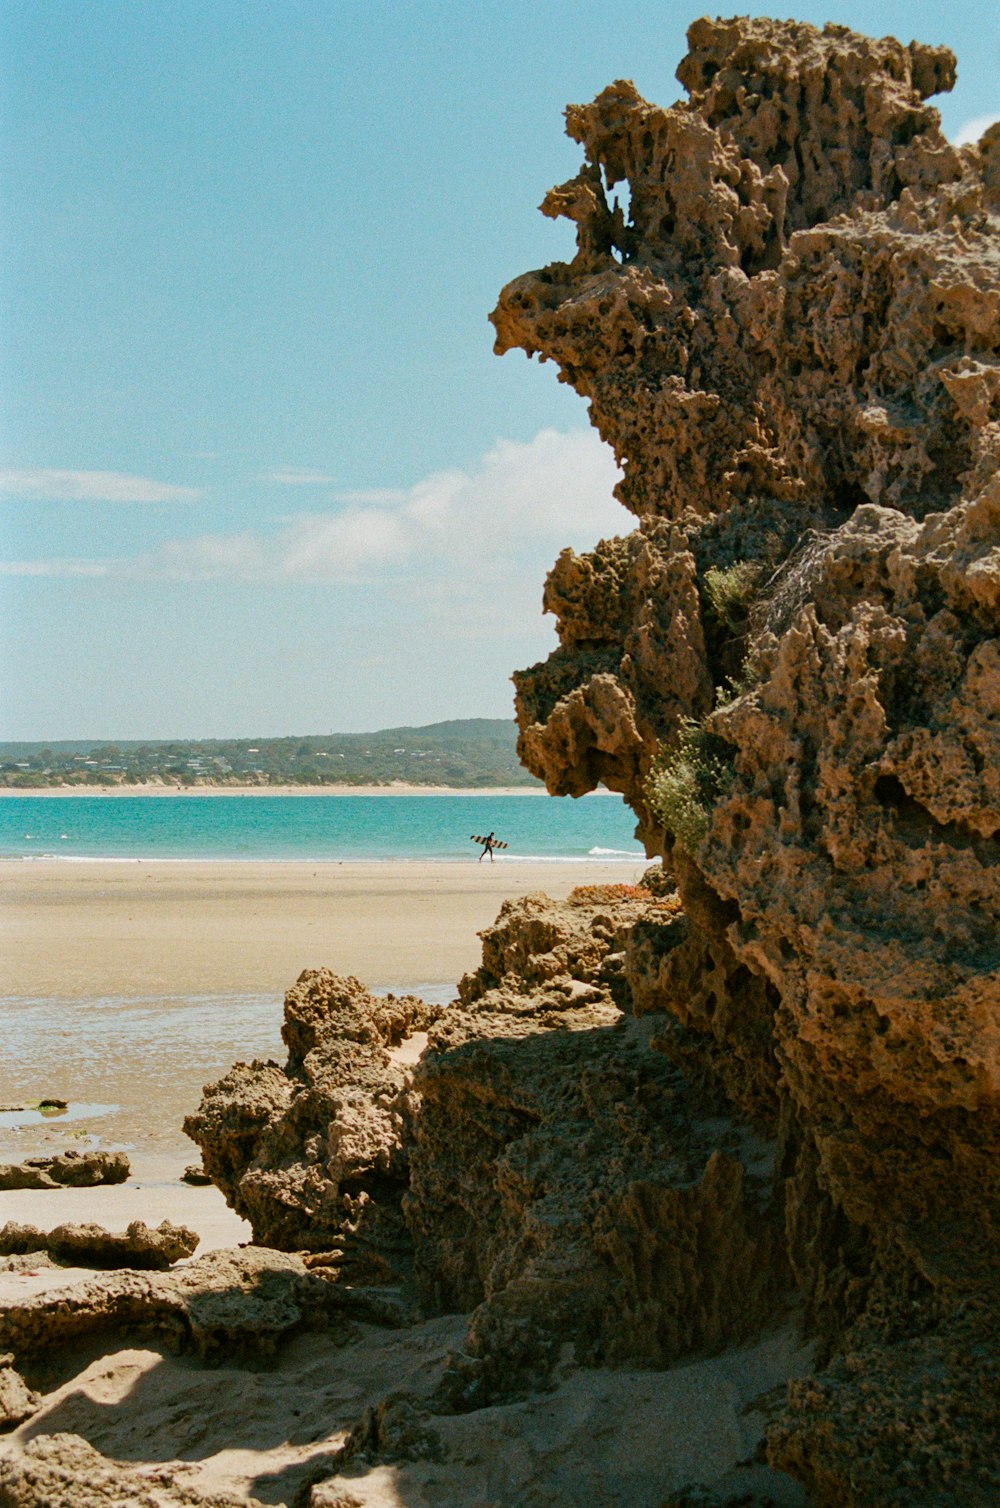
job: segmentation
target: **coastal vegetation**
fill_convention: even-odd
[[[722,739],[697,722],[688,719],[683,722],[676,744],[655,761],[646,785],[646,796],[651,810],[674,841],[693,855],[707,833],[712,808],[731,783],[733,772],[727,754],[731,757],[732,751]]]
[[[536,786],[540,783],[517,762],[515,724],[503,719],[460,719],[418,727],[397,727],[370,733],[195,741],[17,743],[0,744],[0,788],[27,790],[71,786],[137,787],[146,785],[240,787],[363,785],[403,783],[419,786],[471,787]]]

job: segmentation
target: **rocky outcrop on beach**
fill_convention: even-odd
[[[791,1284],[773,1196],[773,1148],[721,1112],[718,1096],[703,1093],[649,1044],[666,1018],[630,1016],[623,948],[636,925],[673,927],[677,900],[615,887],[583,887],[561,905],[537,895],[506,903],[495,926],[483,933],[483,967],[460,986],[460,997],[433,1030],[413,1082],[421,1103],[413,1123],[406,1219],[413,1239],[416,1287],[425,1308],[472,1311],[462,1378],[465,1396],[483,1398],[548,1379],[559,1356],[594,1364],[662,1366],[695,1350],[716,1349],[754,1335],[780,1311]]]
[[[812,1505],[816,1508],[994,1508],[998,1500],[1000,1001],[997,945],[1000,844],[1000,126],[962,150],[945,140],[928,99],[955,79],[947,50],[783,21],[696,21],[678,75],[689,98],[664,110],[621,80],[566,116],[585,166],[541,206],[575,222],[577,255],[510,283],[493,317],[500,352],[515,347],[555,362],[622,463],[621,500],[639,519],[634,533],[558,559],[544,591],[561,639],[551,658],[516,675],[521,758],[553,791],[579,795],[602,782],[628,800],[656,866],[639,886],[582,887],[561,904],[534,895],[505,905],[450,1008],[373,996],[356,980],[308,970],[285,999],[286,1063],[237,1064],[185,1122],[211,1177],[252,1225],[258,1247],[161,1275],[117,1274],[0,1313],[0,1342],[29,1384],[45,1346],[107,1331],[278,1366],[290,1336],[340,1327],[371,1320],[285,1493],[317,1508],[394,1501]],[[26,1441],[0,1459],[0,1504],[56,1503],[68,1470],[103,1485],[92,1501],[255,1502],[113,1464],[72,1433]],[[377,1355],[391,1367],[353,1384]]]
[[[37,1189],[54,1189],[60,1187],[91,1187],[103,1184],[117,1184],[126,1181],[130,1172],[130,1164],[126,1153],[100,1150],[84,1152],[69,1150],[59,1154],[45,1155],[29,1158],[18,1164],[0,1164],[0,1190]]]
[[[575,221],[577,256],[509,284],[493,317],[500,352],[515,346],[556,362],[625,469],[618,496],[639,520],[636,533],[556,562],[544,599],[558,619],[560,646],[548,661],[516,676],[522,757],[553,791],[579,794],[601,781],[627,796],[648,844],[675,870],[684,915],[668,948],[634,938],[627,971],[639,1009],[667,1010],[675,1022],[658,1042],[673,1063],[716,1083],[730,1105],[778,1140],[788,1259],[831,1364],[811,1382],[795,1384],[771,1437],[772,1460],[798,1475],[820,1504],[993,1503],[1000,1489],[987,1420],[1000,1399],[991,1341],[996,1319],[1000,1017],[996,949],[1000,860],[1000,128],[962,150],[950,146],[926,98],[953,83],[955,62],[945,50],[785,22],[696,21],[678,75],[690,99],[663,110],[620,81],[566,117],[586,156],[581,173],[548,195],[542,211]]]
[[[695,1086],[649,1042],[669,1025],[664,1015],[628,1016],[627,943],[636,928],[672,935],[679,917],[677,896],[629,886],[581,887],[563,904],[538,895],[505,904],[496,923],[483,933],[483,962],[447,1010],[372,996],[357,983],[322,972],[304,974],[285,1002],[288,1065],[239,1065],[212,1087],[188,1125],[209,1170],[262,1244],[316,1252],[342,1279],[410,1284],[424,1312],[471,1312],[465,1356],[456,1363],[456,1388],[480,1400],[548,1379],[558,1358],[658,1366],[689,1352],[747,1339],[776,1314],[791,1285],[773,1192],[773,1146],[720,1113],[719,1095]],[[388,1042],[402,1043],[416,1027],[426,1031],[427,1044],[415,1069],[393,1063]]]
[[[358,1282],[398,1278],[407,1243],[399,1206],[408,1179],[404,1134],[412,1113],[410,1068],[400,1048],[435,1022],[441,1010],[414,996],[372,996],[359,981],[322,970],[306,970],[285,997],[282,1037],[288,1049],[287,1063],[237,1064],[220,1082],[207,1088],[200,1109],[185,1120],[185,1131],[201,1148],[204,1169],[239,1214],[251,1222],[256,1242],[287,1250],[332,1251]]]
[[[121,1271],[97,1276],[74,1285],[5,1305],[0,1311],[0,1349],[11,1352],[19,1365],[32,1361],[52,1367],[61,1355],[85,1338],[122,1336],[155,1340],[174,1350],[193,1353],[204,1361],[240,1360],[260,1363],[272,1359],[280,1342],[308,1323],[324,1322],[331,1310],[341,1310],[348,1304],[323,1277],[310,1273],[301,1258],[277,1251],[252,1247],[212,1252],[170,1272]]]
[[[198,1232],[164,1221],[153,1229],[140,1220],[129,1223],[126,1232],[110,1232],[95,1223],[78,1224],[64,1223],[46,1232],[31,1225],[9,1222],[0,1227],[0,1256],[20,1255],[35,1252],[45,1252],[58,1261],[93,1268],[116,1267],[156,1270],[164,1270],[180,1260],[192,1256],[199,1243]]]

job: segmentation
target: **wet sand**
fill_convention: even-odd
[[[465,863],[196,863],[16,860],[0,862],[0,996],[37,997],[217,993],[287,989],[304,967],[326,967],[389,987],[452,983],[479,961],[478,931],[493,921],[504,898],[540,890],[559,898],[579,883],[634,882],[645,863],[475,862]]]
[[[504,899],[538,890],[564,897],[577,883],[634,882],[643,864],[466,863],[141,863],[14,861],[0,863],[0,1014],[5,1042],[0,1064],[0,1106],[19,1105],[51,1096],[70,1101],[70,1113],[26,1125],[0,1125],[0,1161],[87,1145],[125,1146],[139,1175],[159,1185],[156,1219],[170,1215],[162,1185],[176,1179],[198,1151],[181,1133],[182,1117],[197,1107],[203,1086],[221,1076],[235,1060],[284,1056],[280,1036],[283,994],[305,968],[329,967],[339,974],[354,974],[375,990],[423,990],[446,1001],[461,975],[480,962],[479,930],[492,923]],[[0,1195],[0,1218],[30,1218],[14,1195]]]

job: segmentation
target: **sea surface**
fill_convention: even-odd
[[[276,796],[251,794],[228,796],[13,796],[0,799],[0,858],[141,861],[467,861],[476,855],[469,836],[493,832],[509,846],[495,857],[498,863],[529,860],[641,862],[644,853],[633,837],[635,818],[618,795],[597,794],[577,800],[536,795],[503,796],[477,795],[376,796],[338,795]]]

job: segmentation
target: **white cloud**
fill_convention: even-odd
[[[953,137],[953,145],[958,146],[977,143],[985,132],[990,126],[1000,122],[1000,113],[978,115],[969,119],[960,126]]]
[[[405,502],[408,495],[406,489],[367,488],[365,489],[341,490],[335,494],[336,501],[342,503],[379,506]]]
[[[0,469],[0,493],[23,498],[63,501],[134,503],[151,503],[192,501],[201,496],[200,490],[156,481],[149,478],[108,471],[67,470],[48,468]]]
[[[139,557],[111,562],[29,562],[21,574],[107,575],[126,578],[197,581],[224,580],[276,583],[370,583],[401,594],[424,614],[468,629],[470,612],[479,626],[496,615],[486,610],[492,601],[507,622],[515,609],[537,615],[543,576],[563,545],[589,549],[601,537],[628,529],[630,520],[611,495],[619,474],[612,453],[590,429],[565,433],[546,429],[528,443],[499,440],[473,471],[449,470],[431,474],[406,490],[369,489],[339,494],[337,510],[294,514],[275,530],[171,539]]]
[[[316,469],[285,466],[263,476],[261,480],[268,483],[291,486],[333,485],[337,479]]]

